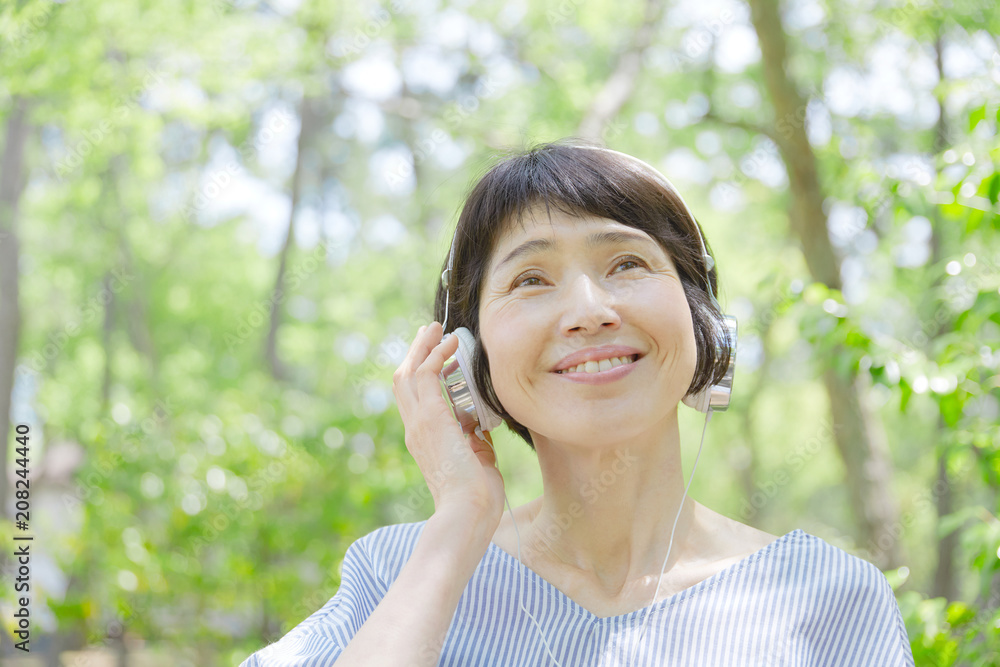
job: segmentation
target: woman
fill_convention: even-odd
[[[327,604],[274,644],[248,658],[244,665],[470,665],[913,665],[912,655],[893,592],[878,568],[798,529],[779,537],[741,524],[685,497],[677,416],[678,404],[719,381],[728,365],[728,351],[712,343],[721,323],[713,262],[705,257],[699,227],[670,183],[645,163],[616,152],[570,141],[547,144],[505,160],[488,172],[471,192],[458,222],[450,267],[436,300],[436,321],[420,329],[394,377],[394,391],[406,431],[405,442],[428,483],[436,509],[427,521],[381,527],[352,544],[344,560],[340,590]],[[503,514],[504,488],[489,435],[464,434],[442,393],[438,375],[458,347],[457,336],[444,337],[442,323],[471,330],[478,350],[472,374],[486,404],[536,452],[543,477],[543,496]]]

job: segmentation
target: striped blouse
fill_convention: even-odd
[[[563,667],[664,666],[768,665],[893,667],[914,664],[906,630],[891,587],[879,568],[798,528],[704,580],[649,607],[626,614],[601,618],[586,610],[532,570],[523,567],[524,604],[537,621],[553,653]],[[332,599],[279,640],[248,657],[240,667],[278,667],[332,665],[382,599],[412,553],[426,521],[380,527],[351,544],[344,558],[340,588]],[[437,665],[444,667],[504,666],[549,667],[554,664],[534,622],[520,609],[519,566],[517,559],[491,542],[461,596]],[[646,609],[650,610],[643,638],[636,643]]]

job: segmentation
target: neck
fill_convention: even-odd
[[[532,432],[543,477],[544,495],[533,503],[531,523],[526,540],[531,558],[569,569],[577,574],[594,578],[609,591],[623,590],[630,582],[651,576],[658,577],[671,540],[671,531],[677,518],[667,570],[678,560],[681,546],[693,525],[695,502],[688,497],[681,508],[684,485],[676,409],[647,433],[617,441],[604,432],[592,441],[571,443],[550,439]]]

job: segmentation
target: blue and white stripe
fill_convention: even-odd
[[[728,568],[652,606],[642,641],[637,643],[645,609],[603,619],[589,612],[527,567],[523,568],[524,604],[537,621],[559,663],[565,667],[611,667],[632,664],[639,666],[683,666],[746,665],[895,667],[914,664],[906,630],[891,588],[879,568],[797,528]],[[381,527],[351,544],[344,558],[341,586],[334,597],[280,640],[250,656],[240,667],[331,666],[395,581],[413,550],[426,521]],[[520,608],[519,564],[515,558],[491,543],[460,599],[438,662],[439,667],[550,667],[554,664],[534,623]]]

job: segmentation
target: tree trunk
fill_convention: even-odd
[[[954,600],[959,597],[954,559],[962,528],[958,526],[939,540],[937,546],[937,564],[935,569],[932,596]],[[953,510],[953,482],[950,478],[948,470],[949,447],[943,444],[938,450],[937,484],[933,488],[942,490],[936,497],[936,517],[938,526]],[[948,131],[943,86],[939,86],[936,100],[939,107],[939,116],[935,127],[933,153],[941,152],[948,144]],[[932,207],[929,215],[932,224],[931,247],[931,264],[936,265],[942,260],[942,246],[941,231],[944,225],[938,207]],[[943,48],[942,29],[939,25],[935,45],[936,65],[940,82],[946,81],[942,58]],[[946,331],[952,330],[952,321],[942,321],[935,332],[931,334],[926,346],[928,351],[933,349],[935,340]],[[940,414],[936,424],[936,443],[946,442],[946,427]],[[940,275],[934,284],[935,288],[942,283]]]
[[[277,338],[281,317],[281,304],[285,301],[284,286],[288,256],[294,235],[294,225],[300,199],[304,157],[311,136],[318,121],[314,112],[312,99],[304,96],[301,103],[300,123],[300,133],[297,144],[297,153],[291,188],[291,201],[287,234],[280,253],[279,264],[274,288],[271,294],[269,328],[265,346],[265,357],[272,376],[278,380],[288,379],[288,371],[277,355]]]
[[[12,107],[8,117],[3,155],[0,159],[0,518],[6,517],[6,504],[8,493],[8,479],[6,465],[8,458],[8,436],[11,431],[10,416],[15,367],[18,352],[21,322],[19,298],[19,243],[17,233],[17,217],[19,201],[25,184],[24,169],[24,149],[29,128],[26,117],[28,104],[23,98],[15,96],[12,101]]]
[[[823,205],[824,197],[818,175],[818,166],[803,121],[807,106],[788,74],[787,45],[777,0],[750,0],[751,19],[757,34],[762,54],[764,76],[777,120],[775,137],[789,177],[791,201],[790,221],[792,229],[802,246],[807,266],[813,278],[834,289],[841,289],[839,261],[830,242]],[[829,396],[834,429],[834,439],[846,469],[852,507],[859,523],[860,543],[869,545],[872,560],[883,569],[899,562],[898,511],[891,495],[892,472],[885,440],[877,420],[863,400],[862,388],[854,372],[844,376],[829,368],[822,377]]]
[[[102,336],[105,356],[102,383],[102,412],[108,415],[110,406],[110,393],[113,374],[112,369],[113,352],[112,345],[112,338],[114,327],[114,318],[116,295],[111,289],[113,276],[108,272],[104,275],[103,288],[109,295],[109,299],[105,309]]]
[[[823,380],[829,397],[835,443],[845,467],[850,502],[860,530],[860,538],[866,557],[882,569],[893,567],[902,560],[899,539],[902,526],[898,520],[898,511],[890,493],[892,470],[889,460],[887,440],[878,418],[860,397],[866,394],[867,387],[862,378],[853,373],[845,377],[830,367],[823,372]]]
[[[938,541],[937,565],[935,570],[933,586],[931,593],[931,597],[943,597],[949,600],[957,600],[959,595],[955,574],[954,556],[962,526],[959,526]],[[938,527],[944,518],[953,512],[953,496],[952,483],[949,477],[947,466],[947,449],[943,449],[938,456],[938,467],[937,482],[933,488],[942,490],[936,496],[937,523]],[[939,418],[939,433],[942,426]]]

